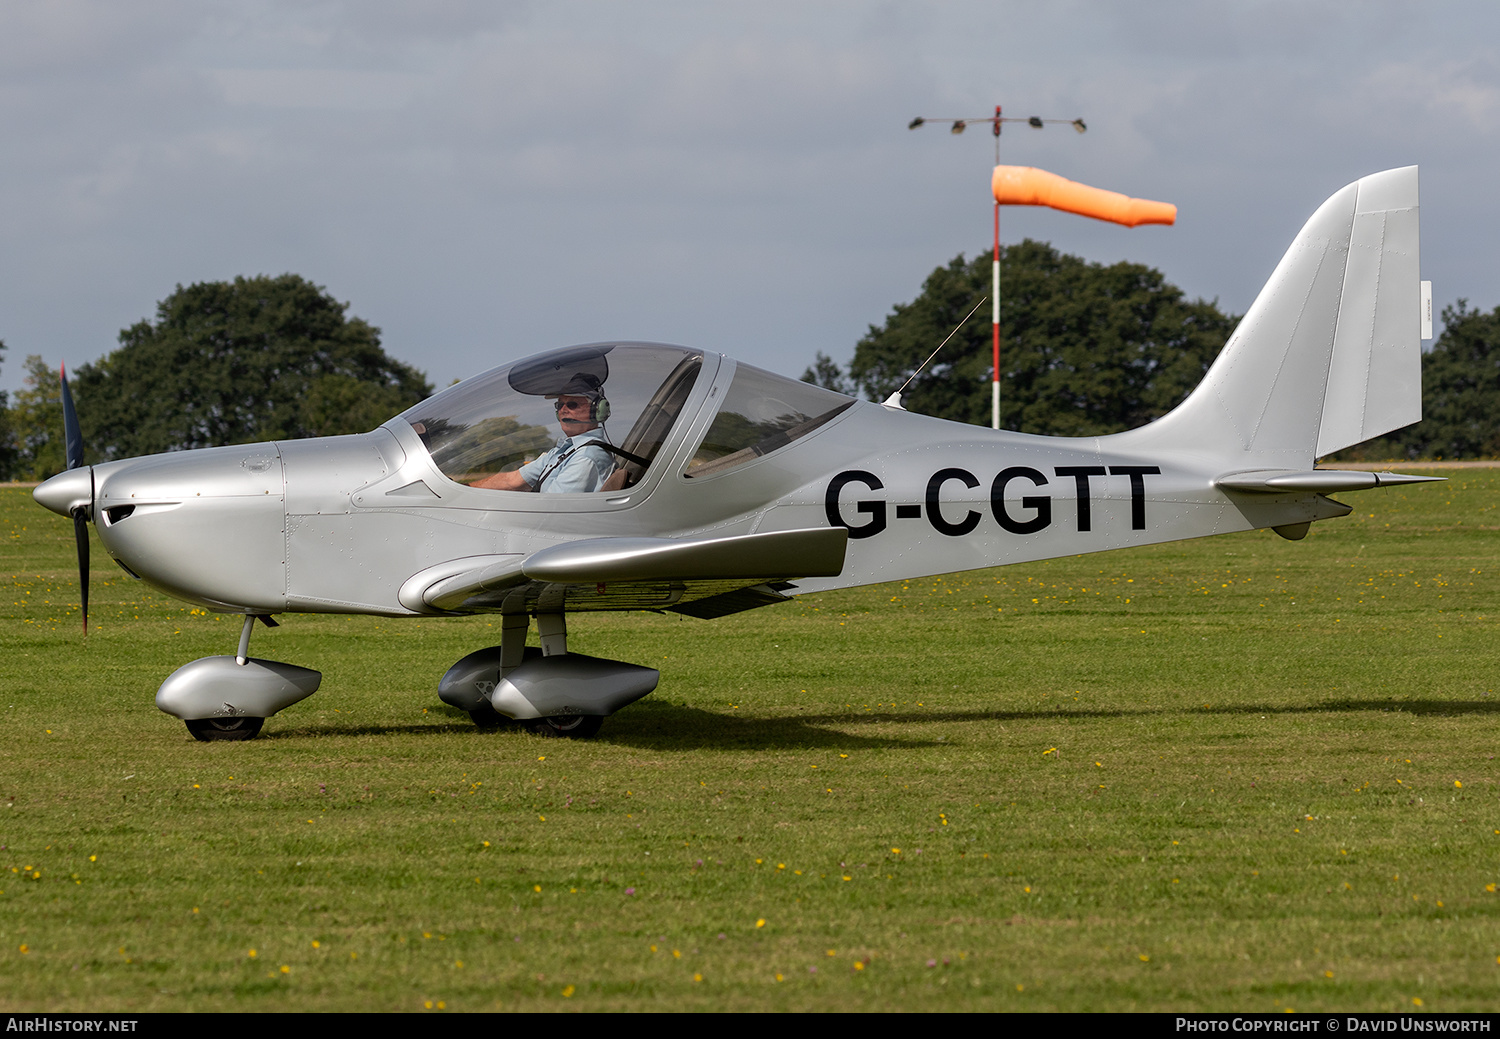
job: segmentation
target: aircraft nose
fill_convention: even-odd
[[[35,488],[33,492],[34,501],[59,515],[70,516],[78,507],[91,507],[93,503],[93,477],[91,467],[81,466],[52,477]]]
[[[168,594],[209,608],[237,612],[281,612],[285,607],[285,528],[283,467],[274,442],[194,450],[100,464],[97,475],[96,528],[104,548],[131,573]]]

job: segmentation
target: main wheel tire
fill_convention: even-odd
[[[597,734],[603,722],[603,716],[578,715],[544,717],[527,723],[529,730],[533,733],[544,737],[582,739],[591,737]]]
[[[261,730],[264,718],[240,716],[231,718],[217,718],[188,720],[184,723],[195,739],[202,742],[231,741],[242,741],[254,738]]]
[[[472,720],[477,727],[483,729],[492,729],[501,727],[511,721],[506,716],[502,715],[489,706],[485,705],[468,712]]]

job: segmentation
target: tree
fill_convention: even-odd
[[[1404,430],[1400,440],[1408,457],[1445,458],[1495,457],[1500,454],[1500,306],[1489,314],[1469,309],[1465,298],[1442,310],[1443,332],[1423,359],[1423,421]]]
[[[347,304],[337,302],[322,288],[294,274],[180,286],[158,305],[155,322],[141,321],[119,333],[120,348],[93,364],[80,367],[72,384],[92,461],[208,446],[366,431],[430,394],[433,388],[419,371],[390,357],[381,349],[379,329],[346,314]]]
[[[1412,426],[1349,450],[1349,456],[1375,458],[1491,458],[1500,456],[1500,307],[1487,314],[1478,309],[1469,309],[1465,298],[1442,310],[1443,332],[1422,359],[1423,419]]]
[[[13,479],[43,481],[64,470],[66,466],[59,371],[49,368],[40,355],[29,355],[24,362],[25,387],[15,393],[12,404],[6,415],[13,458],[11,472]]]
[[[805,370],[801,377],[801,381],[815,384],[824,388],[849,395],[855,395],[857,388],[849,377],[845,375],[833,359],[819,350],[815,356],[814,364]]]
[[[0,481],[15,479],[15,472],[18,459],[18,451],[14,433],[11,427],[7,392],[0,389]],[[0,339],[0,359],[2,359],[6,349],[4,342]]]
[[[1238,321],[1204,300],[1189,301],[1155,269],[1124,262],[1106,266],[1061,253],[1046,243],[1029,240],[1002,249],[1002,426],[1036,434],[1078,436],[1106,434],[1142,425],[1175,407],[1200,380]],[[872,326],[856,348],[849,375],[873,400],[889,396],[991,288],[991,252],[966,261],[962,255],[931,273],[915,301],[896,306],[882,326]],[[913,411],[987,426],[991,420],[992,338],[988,304],[969,320],[904,393],[904,404]],[[838,373],[830,361],[832,372],[810,369],[803,379],[821,381]]]

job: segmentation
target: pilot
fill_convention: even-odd
[[[473,483],[475,487],[521,491],[534,490],[545,492],[590,492],[598,490],[616,468],[613,454],[600,445],[605,439],[602,433],[589,437],[591,431],[599,430],[609,413],[609,404],[596,380],[575,378],[562,393],[552,396],[562,436],[551,450],[516,470],[498,473]]]

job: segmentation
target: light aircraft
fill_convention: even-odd
[[[457,660],[438,685],[441,698],[488,726],[508,717],[549,735],[591,736],[604,718],[656,688],[656,669],[568,652],[567,613],[649,609],[715,619],[816,591],[1260,528],[1299,540],[1313,523],[1350,512],[1329,493],[1417,482],[1431,478],[1314,468],[1315,459],[1420,419],[1418,175],[1415,166],[1368,176],[1338,191],[1311,216],[1199,386],[1176,410],[1142,428],[1103,437],[1061,438],[997,431],[911,413],[781,377],[704,349],[616,341],[561,349],[502,366],[444,390],[367,434],[231,446],[84,465],[72,400],[65,395],[70,469],[36,488],[37,502],[76,521],[87,614],[87,523],[125,571],[175,598],[245,617],[236,654],[195,659],[164,680],[155,702],[202,740],[249,739],[270,716],[316,691],[318,671],[248,656],[253,624],[284,612],[369,614],[400,617],[500,614],[502,641]],[[610,472],[594,490],[523,493],[509,475],[553,448],[562,399],[585,396],[596,468]],[[525,646],[534,616],[541,646]]]

